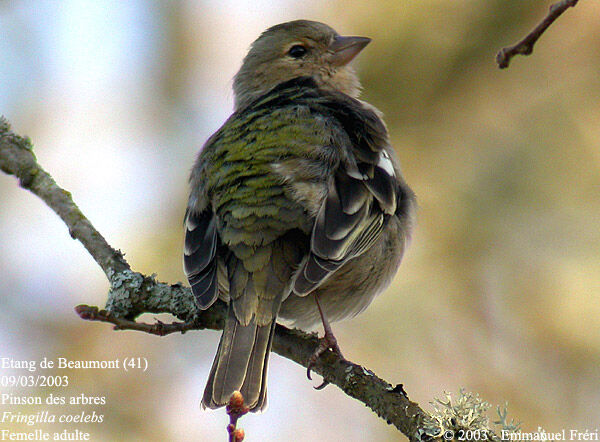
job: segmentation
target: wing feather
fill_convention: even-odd
[[[185,221],[186,231],[184,245],[184,270],[200,309],[205,309],[211,306],[218,296],[217,267],[216,251],[217,247],[217,237],[216,218],[211,210],[206,210],[198,214],[190,211],[186,215]]]
[[[307,295],[319,286],[344,263],[368,250],[379,238],[389,217],[395,212],[398,198],[398,185],[394,176],[389,174],[385,169],[376,165],[373,169],[372,177],[362,180],[352,177],[342,170],[338,171],[330,184],[328,193],[315,221],[311,238],[311,248],[296,274],[293,283],[293,292],[300,296]]]

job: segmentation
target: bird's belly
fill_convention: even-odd
[[[314,292],[318,295],[320,304],[328,320],[334,322],[353,317],[362,312],[372,301],[376,296],[388,287],[398,268],[403,254],[405,240],[400,231],[400,222],[393,216],[378,242],[362,255],[349,261],[337,271]],[[291,295],[283,302],[278,317],[278,322],[290,327],[300,328],[305,330],[313,328],[321,322],[313,294],[302,297]]]

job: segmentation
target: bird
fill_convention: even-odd
[[[342,36],[323,22],[296,20],[269,27],[252,44],[233,80],[234,112],[204,144],[191,170],[189,198],[185,216],[184,269],[199,309],[208,309],[219,297],[228,304],[224,327],[202,400],[203,408],[215,409],[226,405],[234,391],[240,391],[250,412],[264,411],[267,403],[267,371],[276,323],[307,330],[322,322],[325,334],[310,361],[311,365],[328,348],[342,355],[329,323],[355,316],[364,310],[378,294],[388,287],[397,270],[411,233],[416,196],[404,181],[380,111],[360,99],[361,83],[349,63],[369,44],[369,37]]]

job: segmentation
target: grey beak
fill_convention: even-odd
[[[342,66],[348,64],[371,40],[370,38],[354,36],[336,36],[331,44],[330,43],[329,49],[332,53],[330,58],[331,62],[334,66]]]

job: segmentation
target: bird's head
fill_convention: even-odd
[[[342,92],[353,97],[358,97],[361,87],[358,78],[348,63],[370,42],[370,38],[341,36],[330,27],[322,23],[305,20],[297,20],[274,26],[266,30],[252,45],[239,71],[235,76],[233,86],[235,98],[235,108],[240,109],[281,83],[302,76],[311,76],[320,87]]]

